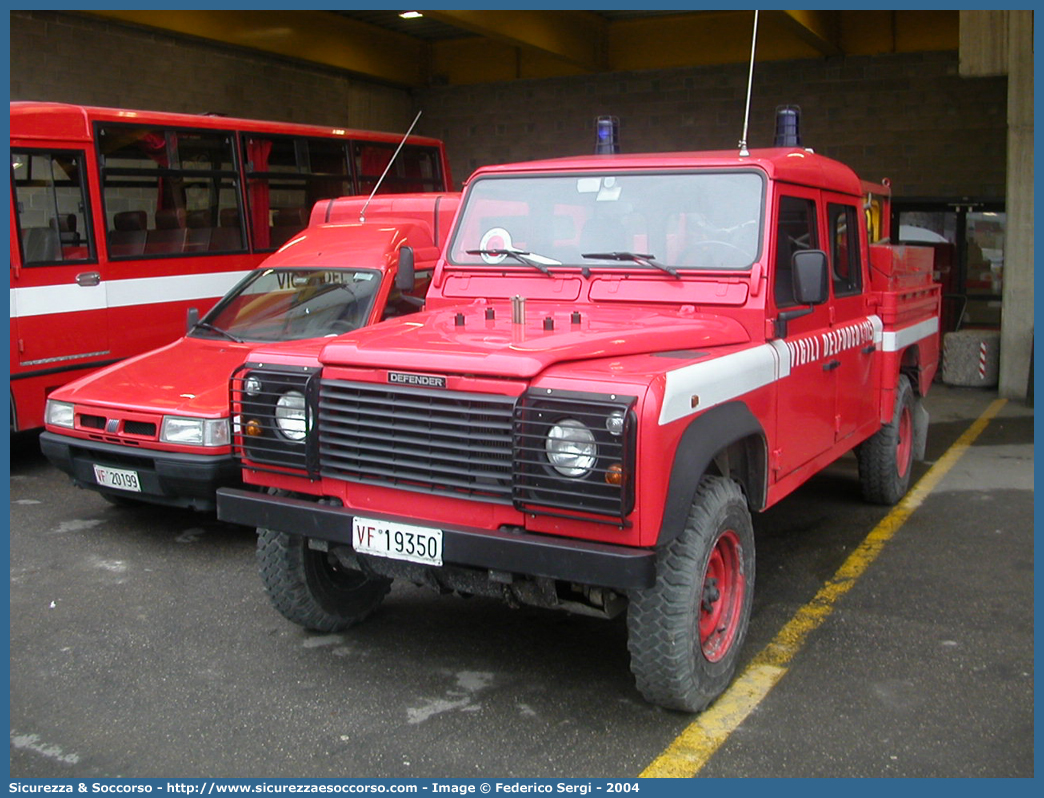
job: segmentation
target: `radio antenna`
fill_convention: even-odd
[[[739,154],[742,158],[750,155],[747,149],[747,138],[752,85],[754,66],[759,10],[755,10],[753,27],[751,51],[747,90],[745,111],[742,136],[739,146],[740,150]]]
[[[416,116],[406,133],[393,154],[360,212],[359,222],[365,223],[364,213],[384,180],[395,160],[421,116],[422,111],[418,111]]]

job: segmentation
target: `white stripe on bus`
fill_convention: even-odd
[[[83,286],[68,284],[15,288],[10,289],[10,318],[69,313],[141,305],[220,298],[250,271],[229,271],[223,272],[114,280],[104,281],[96,286]]]

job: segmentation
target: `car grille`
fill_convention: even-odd
[[[319,465],[323,476],[341,477],[359,482],[387,485],[409,490],[506,503],[512,502],[512,421],[515,397],[378,385],[326,379],[321,383],[319,405]]]

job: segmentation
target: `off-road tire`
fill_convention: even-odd
[[[856,449],[858,472],[864,500],[874,504],[894,505],[904,496],[909,488],[914,458],[914,419],[915,397],[910,381],[906,375],[900,375],[898,382],[892,420]]]
[[[333,555],[310,548],[305,536],[258,528],[257,560],[262,581],[272,604],[285,618],[309,630],[324,632],[341,631],[363,620],[377,608],[390,589],[391,580],[372,576],[344,567]]]
[[[753,595],[755,568],[754,536],[749,508],[738,484],[726,478],[707,475],[698,486],[683,532],[658,553],[656,582],[652,587],[631,592],[627,620],[631,669],[640,692],[649,702],[666,708],[692,712],[701,711],[725,690],[732,679],[749,621]]]

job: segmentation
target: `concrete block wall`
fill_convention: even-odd
[[[127,108],[195,113],[215,112],[233,116],[404,133],[413,117],[413,99],[405,89],[376,84],[337,72],[243,50],[71,14],[49,11],[10,11],[11,100],[44,100]]]
[[[1003,197],[1005,184],[1006,78],[960,78],[956,51],[756,64],[748,146],[771,146],[776,105],[801,105],[803,145],[847,163],[866,180],[890,179],[897,197]],[[733,148],[742,136],[747,65],[717,67],[623,73],[488,85],[431,88],[418,94],[427,134],[445,139],[455,175],[460,180],[481,164],[591,152],[594,145],[594,119],[607,113],[620,118],[623,149],[631,152]]]
[[[457,183],[482,164],[591,152],[596,116],[609,113],[620,118],[624,149],[630,152],[733,148],[741,137],[747,65],[658,70],[468,86],[433,87],[416,91],[380,85],[330,70],[201,41],[54,11],[11,11],[11,99],[35,99],[190,112],[213,111],[240,116],[395,131],[405,131],[417,109],[425,111],[415,132],[444,139]],[[803,144],[849,164],[866,180],[891,179],[896,197],[1003,197],[1005,191],[1006,77],[961,78],[956,51],[756,63],[748,143],[751,147],[771,145],[777,104],[801,105]]]

